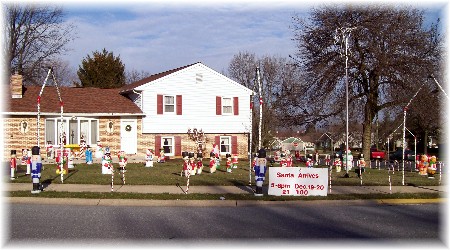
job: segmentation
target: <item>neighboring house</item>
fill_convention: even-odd
[[[250,103],[251,90],[200,63],[197,63],[156,74],[118,89],[80,88],[59,87],[64,108],[64,127],[66,144],[79,144],[82,134],[89,146],[95,149],[99,141],[103,147],[109,146],[114,154],[120,150],[124,150],[128,154],[144,155],[147,148],[153,149],[156,155],[159,155],[159,149],[164,147],[166,156],[173,157],[181,156],[181,151],[195,151],[196,144],[187,137],[188,128],[202,129],[209,140],[206,149],[211,150],[213,144],[221,144],[222,154],[229,153],[237,154],[241,157],[247,157],[249,128],[251,124]],[[34,86],[18,87],[18,81],[11,81],[11,93],[7,98],[3,114],[4,138],[4,159],[9,159],[10,149],[16,149],[19,155],[21,149],[34,147],[37,143],[37,99],[41,86]],[[46,86],[41,97],[40,141],[41,153],[45,154],[47,144],[56,145],[59,137],[60,109],[56,88],[52,86]]]

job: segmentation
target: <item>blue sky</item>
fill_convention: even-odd
[[[274,55],[284,57],[294,54],[296,49],[292,31],[290,27],[293,15],[297,14],[305,16],[313,4],[306,1],[294,2],[248,1],[237,2],[229,1],[216,2],[212,4],[193,3],[189,4],[182,1],[159,2],[159,1],[125,3],[121,2],[110,3],[104,2],[90,3],[82,2],[66,2],[62,5],[67,15],[67,21],[74,23],[77,27],[77,38],[68,46],[72,49],[63,57],[76,71],[83,58],[95,51],[100,51],[104,48],[120,57],[127,70],[145,71],[153,74],[200,61],[219,72],[226,71],[229,63],[233,56],[241,51],[253,52],[259,56],[266,55]],[[445,19],[446,1],[431,1],[426,5],[418,3],[418,7],[427,9],[426,20],[434,20],[438,17]],[[313,2],[321,5],[325,2]]]

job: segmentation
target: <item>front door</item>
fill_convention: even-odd
[[[121,121],[121,150],[123,151],[127,154],[136,154],[137,152],[137,120],[135,119],[124,119],[122,120]]]

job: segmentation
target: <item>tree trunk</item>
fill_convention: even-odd
[[[364,120],[363,127],[362,146],[362,151],[364,155],[364,160],[367,162],[371,161],[370,160],[370,155],[371,137],[372,123],[370,118],[366,115],[365,122]]]

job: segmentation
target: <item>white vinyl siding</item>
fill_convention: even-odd
[[[162,134],[167,133],[186,133],[189,128],[203,129],[206,133],[248,133],[250,128],[250,100],[251,90],[250,90],[202,64],[197,64],[181,70],[139,87],[135,90],[142,92],[142,102],[144,109],[145,116],[142,121],[142,132]],[[182,116],[172,115],[157,115],[157,95],[171,96],[174,97],[174,111],[176,111],[176,95],[181,95],[183,99],[182,104]],[[228,115],[216,116],[216,96],[221,96],[230,99],[227,109]],[[233,102],[233,97],[237,97],[239,101],[239,115],[234,115]],[[198,84],[197,78],[198,74],[202,74],[202,84]],[[223,106],[227,102],[221,102]]]

